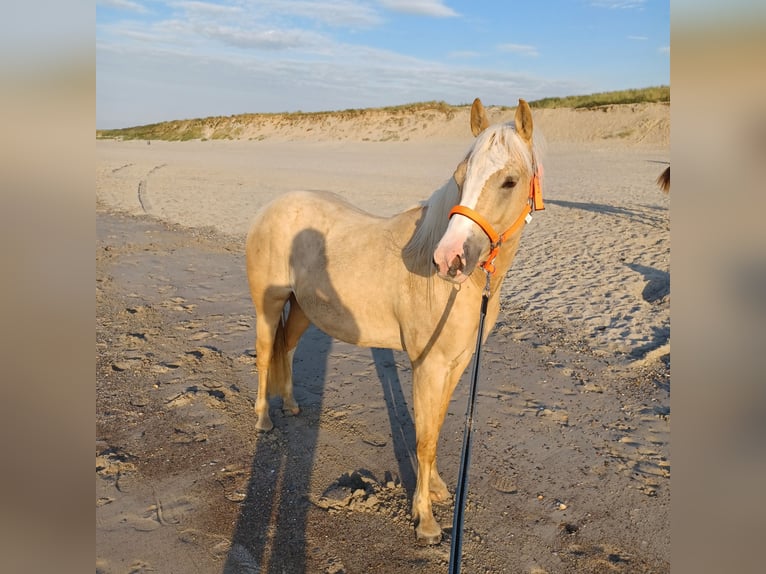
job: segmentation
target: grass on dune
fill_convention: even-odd
[[[587,95],[547,98],[529,102],[531,107],[536,108],[590,108],[608,105],[644,103],[661,103],[670,101],[670,86],[658,86],[649,88],[604,92]]]

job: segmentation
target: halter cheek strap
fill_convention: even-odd
[[[450,219],[455,213],[469,218],[483,230],[490,240],[490,251],[485,261],[480,264],[488,275],[494,274],[495,270],[494,261],[503,243],[521,229],[523,225],[531,221],[531,212],[544,209],[539,173],[540,167],[532,177],[528,199],[523,210],[514,223],[504,233],[500,234],[496,231],[486,218],[474,210],[465,206],[459,205],[454,206],[449,214]]]

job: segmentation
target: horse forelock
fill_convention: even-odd
[[[464,185],[461,203],[475,209],[480,194],[486,181],[494,174],[510,163],[515,163],[531,174],[535,171],[537,162],[535,149],[527,144],[516,132],[514,121],[488,128],[478,136],[468,154],[468,161],[466,181]]]

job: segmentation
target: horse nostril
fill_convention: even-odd
[[[449,268],[448,273],[450,277],[455,277],[459,271],[462,271],[464,267],[462,260],[457,254],[452,261]]]

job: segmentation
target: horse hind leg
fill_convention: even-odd
[[[443,503],[449,502],[451,499],[451,494],[445,482],[441,477],[437,469],[437,462],[435,458],[432,469],[429,483],[430,497],[432,502]]]
[[[292,294],[287,299],[272,299],[268,304],[264,303],[261,309],[257,309],[256,328],[256,364],[258,372],[258,393],[255,406],[257,418],[256,429],[260,431],[269,431],[274,427],[269,412],[269,396],[281,396],[283,403],[283,412],[290,415],[296,415],[301,411],[293,395],[292,364],[295,349],[301,336],[310,323]],[[289,314],[284,319],[284,311],[289,300]]]
[[[269,390],[270,368],[277,327],[265,318],[263,312],[258,312],[256,322],[256,339],[255,344],[257,376],[258,380],[258,390],[255,405],[255,411],[257,418],[256,429],[260,431],[270,431],[274,426],[269,414]]]
[[[256,309],[256,338],[255,343],[257,376],[258,380],[258,392],[255,404],[255,411],[257,416],[256,429],[260,431],[270,431],[274,426],[269,414],[269,397],[281,393],[286,361],[284,339],[283,311],[290,295],[289,289],[278,293],[264,293],[252,287],[251,281],[252,296]]]
[[[294,398],[293,387],[292,367],[294,354],[301,337],[311,323],[296,300],[294,294],[291,294],[289,302],[289,311],[285,322],[281,340],[277,344],[284,344],[284,351],[280,353],[282,360],[279,370],[280,381],[277,385],[283,400],[283,412],[288,415],[296,415],[300,413],[300,408]],[[280,333],[278,327],[278,338]]]

